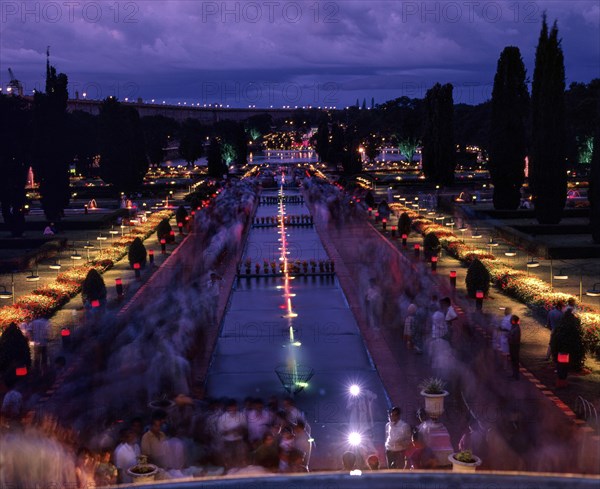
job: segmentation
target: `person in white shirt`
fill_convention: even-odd
[[[122,442],[114,449],[114,462],[119,472],[119,480],[123,483],[129,483],[133,482],[132,478],[127,473],[127,469],[137,464],[137,458],[141,453],[140,448],[136,441],[136,435],[134,431],[130,429],[124,429],[121,433]]]
[[[41,318],[33,320],[33,321],[27,325],[27,330],[29,338],[33,343],[34,368],[42,375],[46,374],[47,362],[47,351],[49,331],[49,324],[48,320]]]
[[[251,408],[246,411],[246,418],[248,433],[248,439],[252,449],[256,449],[263,439],[263,437],[268,430],[269,426],[273,420],[272,413],[264,408],[264,402],[260,399],[254,399],[251,404]]]
[[[226,469],[234,467],[241,467],[247,464],[247,451],[244,439],[247,429],[246,419],[243,413],[239,412],[236,400],[231,400],[226,403],[225,411],[219,418],[217,424],[218,430],[222,440],[222,457],[223,463]]]
[[[389,469],[404,469],[405,465],[405,451],[411,444],[412,431],[410,425],[400,419],[402,410],[398,407],[392,407],[389,412],[389,421],[386,425],[386,438],[385,445],[387,464]]]

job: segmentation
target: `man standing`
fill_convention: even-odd
[[[42,376],[46,374],[47,360],[47,352],[49,329],[49,323],[47,319],[40,318],[32,321],[27,327],[28,334],[30,339],[33,343],[34,363],[34,367]]]
[[[554,308],[549,311],[547,318],[547,322],[546,326],[550,329],[551,333],[550,338],[554,331],[558,326],[563,316],[563,309],[564,305],[562,301],[557,301]],[[546,361],[550,361],[550,357],[551,349],[549,340],[546,356]]]
[[[410,445],[412,432],[410,426],[405,422],[400,419],[401,411],[400,407],[392,407],[389,412],[389,421],[386,425],[386,438],[385,445],[387,464],[389,469],[404,469],[405,465],[405,451]]]
[[[142,436],[141,443],[141,450],[142,454],[147,455],[149,462],[154,464],[161,468],[165,469],[170,468],[166,466],[167,464],[167,438],[165,433],[161,429],[163,418],[158,416],[159,415],[153,416],[149,430]]]
[[[514,314],[511,319],[511,328],[508,339],[510,356],[512,368],[512,378],[515,380],[519,380],[519,363],[520,345],[521,337],[520,318]]]

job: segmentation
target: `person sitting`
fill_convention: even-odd
[[[370,470],[379,470],[380,466],[380,463],[379,458],[376,454],[372,454],[367,457],[366,463]]]
[[[347,451],[343,453],[342,458],[343,470],[350,471],[355,470],[356,468],[356,457],[355,453],[348,451]]]

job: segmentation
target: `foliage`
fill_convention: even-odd
[[[141,118],[142,129],[144,134],[146,154],[151,165],[159,165],[165,158],[165,153],[164,149],[168,146],[170,139],[171,141],[179,128],[179,124],[174,119],[160,115],[146,116]],[[180,152],[185,161],[190,161],[186,158],[187,152],[184,156],[185,149],[182,151],[182,144],[184,148],[187,141],[180,134]]]
[[[46,84],[45,93],[38,91],[34,94],[33,111],[33,118],[32,165],[38,180],[42,206],[47,220],[55,223],[61,219],[64,209],[68,206],[70,197],[69,184],[69,138],[67,122],[68,78],[64,73],[57,74],[55,68],[47,62],[46,68]]]
[[[6,372],[17,367],[25,366],[30,368],[31,364],[31,357],[28,339],[23,334],[15,323],[11,323],[4,331],[0,337],[0,372]]]
[[[494,188],[493,200],[495,209],[517,209],[520,202],[520,189],[524,181],[525,158],[527,150],[526,131],[525,124],[528,112],[529,98],[526,83],[526,71],[518,48],[510,46],[504,49],[499,57],[492,95],[492,107],[491,138],[489,150],[489,168]]]
[[[159,243],[161,239],[166,239],[169,243],[171,240],[171,236],[170,234],[172,230],[168,217],[160,221],[160,222],[156,228],[156,232]]]
[[[410,234],[411,226],[411,220],[407,213],[403,212],[400,216],[398,220],[398,231],[401,237],[404,234],[408,235]]]
[[[453,457],[458,461],[465,463],[475,463],[477,459],[473,458],[472,450],[464,450],[454,454]]]
[[[566,311],[563,315],[558,325],[552,333],[550,341],[551,351],[555,362],[559,353],[569,353],[569,367],[574,370],[579,371],[583,366],[585,358],[585,351],[583,341],[583,333],[580,319],[570,311]]]
[[[428,394],[443,394],[445,391],[446,383],[440,378],[431,377],[425,379],[418,385],[419,389],[423,391]]]
[[[138,236],[133,241],[129,247],[128,258],[131,268],[135,263],[139,263],[141,268],[145,268],[147,257],[147,252],[145,247],[142,241]]]
[[[489,290],[491,277],[488,270],[479,259],[474,259],[471,263],[467,271],[465,281],[469,298],[470,297],[474,299],[477,291],[482,291],[486,297]]]
[[[82,284],[82,288],[81,293],[83,302],[86,303],[96,300],[102,301],[106,299],[107,292],[103,278],[98,271],[94,269],[90,269],[85,279]]]
[[[564,60],[556,22],[549,33],[545,13],[537,49],[532,86],[532,142],[530,154],[529,177],[536,217],[541,224],[557,224],[561,219],[566,199],[567,181],[565,158],[566,149],[565,108],[565,81]]]
[[[317,132],[313,137],[312,143],[318,155],[321,162],[327,161],[329,150],[329,131],[327,122],[325,120],[319,124]]]
[[[118,192],[129,193],[140,188],[143,183],[143,179],[148,169],[148,163],[145,152],[144,134],[138,113],[134,108],[120,104],[115,98],[109,97],[104,102],[100,110],[99,125],[100,175],[105,182],[113,185]]]
[[[423,246],[426,257],[436,256],[439,252],[441,247],[439,238],[435,233],[431,232],[425,235],[423,241]]]
[[[13,237],[21,237],[24,231],[25,223],[24,206],[27,202],[25,190],[25,183],[27,178],[28,164],[28,151],[30,136],[31,115],[26,106],[24,99],[0,94],[0,146],[2,150],[0,154],[0,168],[2,168],[3,176],[0,180],[0,201],[2,216]]]
[[[216,138],[212,138],[208,149],[207,156],[207,161],[208,173],[210,177],[217,178],[222,178],[224,174],[227,174],[227,166],[223,160],[221,144],[219,142]]]
[[[179,133],[179,141],[180,139],[179,152],[180,156],[187,162],[188,166],[190,166],[203,155],[203,144],[205,137],[205,129],[201,122],[196,119],[188,118],[182,124]]]
[[[453,101],[452,92],[454,87],[450,84],[441,85],[438,83],[426,92],[425,107],[426,113],[424,134],[423,138],[422,169],[427,179],[434,183],[447,185],[452,183],[454,179],[455,159],[455,152],[453,128]]]
[[[415,153],[419,144],[417,140],[413,138],[406,138],[399,141],[397,146],[401,154],[407,158],[407,161],[412,162],[412,159]]]

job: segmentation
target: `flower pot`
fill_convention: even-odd
[[[425,412],[433,421],[437,421],[437,420],[444,412],[444,398],[449,394],[446,390],[438,394],[433,394],[427,393],[423,390],[419,393],[425,398]]]
[[[126,473],[132,478],[134,484],[141,484],[151,482],[155,480],[155,477],[158,472],[158,467],[153,464],[145,463],[147,464],[138,464],[129,468]]]
[[[472,456],[473,462],[462,462],[453,457],[457,454],[455,453],[448,455],[448,459],[452,464],[452,470],[456,472],[475,472],[477,467],[481,464],[481,459],[473,454]]]

